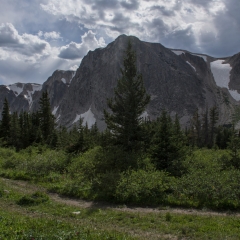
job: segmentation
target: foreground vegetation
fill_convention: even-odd
[[[1,190],[0,205],[0,239],[114,239],[118,240],[137,239],[217,239],[239,239],[240,231],[240,217],[230,213],[215,215],[206,211],[194,212],[181,210],[178,214],[172,209],[168,207],[160,208],[154,210],[144,211],[140,209],[126,209],[125,206],[119,205],[114,208],[94,204],[90,207],[84,208],[80,206],[72,206],[66,202],[66,204],[57,203],[50,195],[50,199],[44,189],[44,188],[31,184],[15,180],[0,179]],[[25,200],[34,195],[41,196],[34,198],[35,202]]]
[[[180,177],[173,176],[165,171],[156,170],[147,157],[141,161],[145,164],[141,169],[136,170],[132,169],[117,172],[116,169],[105,171],[104,160],[104,154],[109,154],[109,152],[105,153],[101,147],[96,147],[78,155],[70,155],[60,151],[51,150],[47,148],[39,153],[39,147],[31,147],[17,153],[12,149],[0,148],[0,176],[13,179],[27,180],[38,183],[45,187],[50,191],[59,193],[63,195],[85,199],[98,200],[113,202],[120,204],[155,205],[163,205],[196,208],[207,208],[221,210],[240,210],[240,190],[239,186],[240,176],[240,171],[231,166],[231,152],[228,150],[216,150],[202,149],[193,151],[182,163],[185,172]]]

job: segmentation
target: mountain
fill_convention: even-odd
[[[138,38],[132,36],[121,35],[116,40],[105,47],[91,51],[85,56],[76,72],[56,70],[42,85],[32,84],[24,84],[18,83],[7,86],[0,85],[0,110],[2,107],[5,96],[8,99],[11,111],[36,111],[38,107],[38,102],[43,90],[48,91],[53,113],[57,119],[57,123],[65,126],[70,127],[82,117],[89,127],[96,122],[100,129],[104,129],[105,125],[103,117],[103,109],[107,109],[107,104],[106,99],[111,98],[114,94],[114,89],[121,74],[120,70],[123,65],[124,52],[128,42],[130,40],[137,56],[137,69],[142,74],[147,92],[151,95],[151,100],[144,113],[144,116],[153,119],[159,116],[162,110],[166,109],[173,115],[178,114],[182,124],[187,124],[196,109],[203,111],[208,107],[217,106],[220,112],[220,123],[229,123],[231,115],[240,98],[240,53],[230,57],[222,58],[215,58],[207,55],[191,53],[185,50],[169,49],[158,43],[141,42]]]

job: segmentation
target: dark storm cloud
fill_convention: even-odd
[[[240,2],[232,0],[223,1],[225,4],[223,11],[219,13],[214,16],[213,24],[216,30],[215,32],[204,33],[200,36],[200,40],[202,49],[202,51],[207,53],[216,57],[220,57],[229,56],[240,52],[240,12]],[[206,25],[207,27],[207,22]]]
[[[194,34],[191,27],[189,26],[188,28],[184,29],[176,30],[169,34],[168,34],[164,40],[163,44],[167,47],[179,49],[182,49],[194,52],[198,50],[196,46],[196,42],[195,39]]]

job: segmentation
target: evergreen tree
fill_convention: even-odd
[[[10,134],[10,144],[15,147],[16,147],[17,152],[19,149],[20,151],[21,146],[20,135],[20,131],[19,120],[17,112],[15,112],[11,115],[11,119]]]
[[[158,170],[165,170],[176,176],[180,176],[182,173],[182,161],[185,157],[187,152],[186,143],[186,138],[180,126],[179,120],[177,114],[175,117],[174,123],[168,113],[164,110],[155,125],[155,133],[152,138],[150,150],[150,154],[153,162]]]
[[[208,148],[209,144],[209,121],[208,112],[208,108],[206,108],[205,112],[202,116],[202,122],[203,120],[202,129],[202,144],[203,146],[207,146]]]
[[[199,147],[203,146],[202,145],[201,134],[201,121],[200,116],[198,110],[199,109],[197,109],[192,119],[192,124],[193,128],[192,128],[194,135],[195,140],[195,144]]]
[[[7,99],[5,97],[4,101],[2,114],[2,118],[0,128],[0,136],[7,144],[9,141],[10,136],[11,122],[11,118],[10,111]]]
[[[215,106],[211,108],[210,111],[210,147],[212,147],[214,145],[215,141],[215,140],[216,124],[218,120],[219,116],[219,114],[216,106]]]
[[[50,100],[49,99],[47,91],[43,92],[39,102],[40,107],[39,112],[40,128],[42,133],[43,139],[44,142],[49,144],[52,140],[54,134],[55,120],[54,116],[51,112]]]
[[[139,141],[142,141],[143,136],[141,126],[142,119],[140,117],[150,100],[150,96],[146,94],[146,91],[143,84],[143,80],[141,75],[137,73],[136,62],[136,57],[135,53],[132,49],[131,43],[129,41],[127,48],[126,53],[123,64],[125,68],[121,69],[122,77],[118,81],[117,86],[114,91],[115,95],[113,99],[108,99],[108,106],[112,112],[110,113],[104,110],[104,115],[106,123],[108,128],[111,132],[116,141],[116,143],[122,146],[124,150],[131,151],[137,149]]]

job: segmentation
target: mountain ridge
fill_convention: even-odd
[[[120,70],[123,65],[123,58],[127,43],[131,40],[134,52],[136,51],[137,60],[136,65],[138,70],[143,76],[145,86],[147,91],[151,96],[150,104],[147,106],[145,115],[152,119],[157,118],[163,109],[168,110],[172,115],[178,114],[182,124],[186,125],[196,109],[203,111],[207,107],[217,106],[221,116],[219,122],[223,124],[230,121],[229,117],[240,99],[240,68],[238,67],[240,62],[240,53],[224,58],[216,58],[208,55],[192,53],[186,50],[172,49],[166,48],[159,43],[152,43],[141,41],[137,38],[133,36],[120,35],[116,40],[107,45],[105,48],[99,48],[89,52],[83,59],[79,67],[76,72],[70,71],[56,70],[42,85],[40,89],[31,93],[28,98],[22,92],[17,95],[9,86],[0,85],[0,110],[2,106],[5,97],[8,99],[11,111],[36,111],[38,107],[38,102],[42,92],[47,90],[49,94],[52,110],[55,115],[58,124],[63,125],[69,128],[75,123],[77,123],[79,118],[83,117],[90,127],[96,121],[99,128],[103,130],[106,126],[103,119],[103,109],[107,109],[107,104],[106,99],[113,97],[114,91],[117,81],[121,76]],[[31,85],[26,85],[30,89]]]

